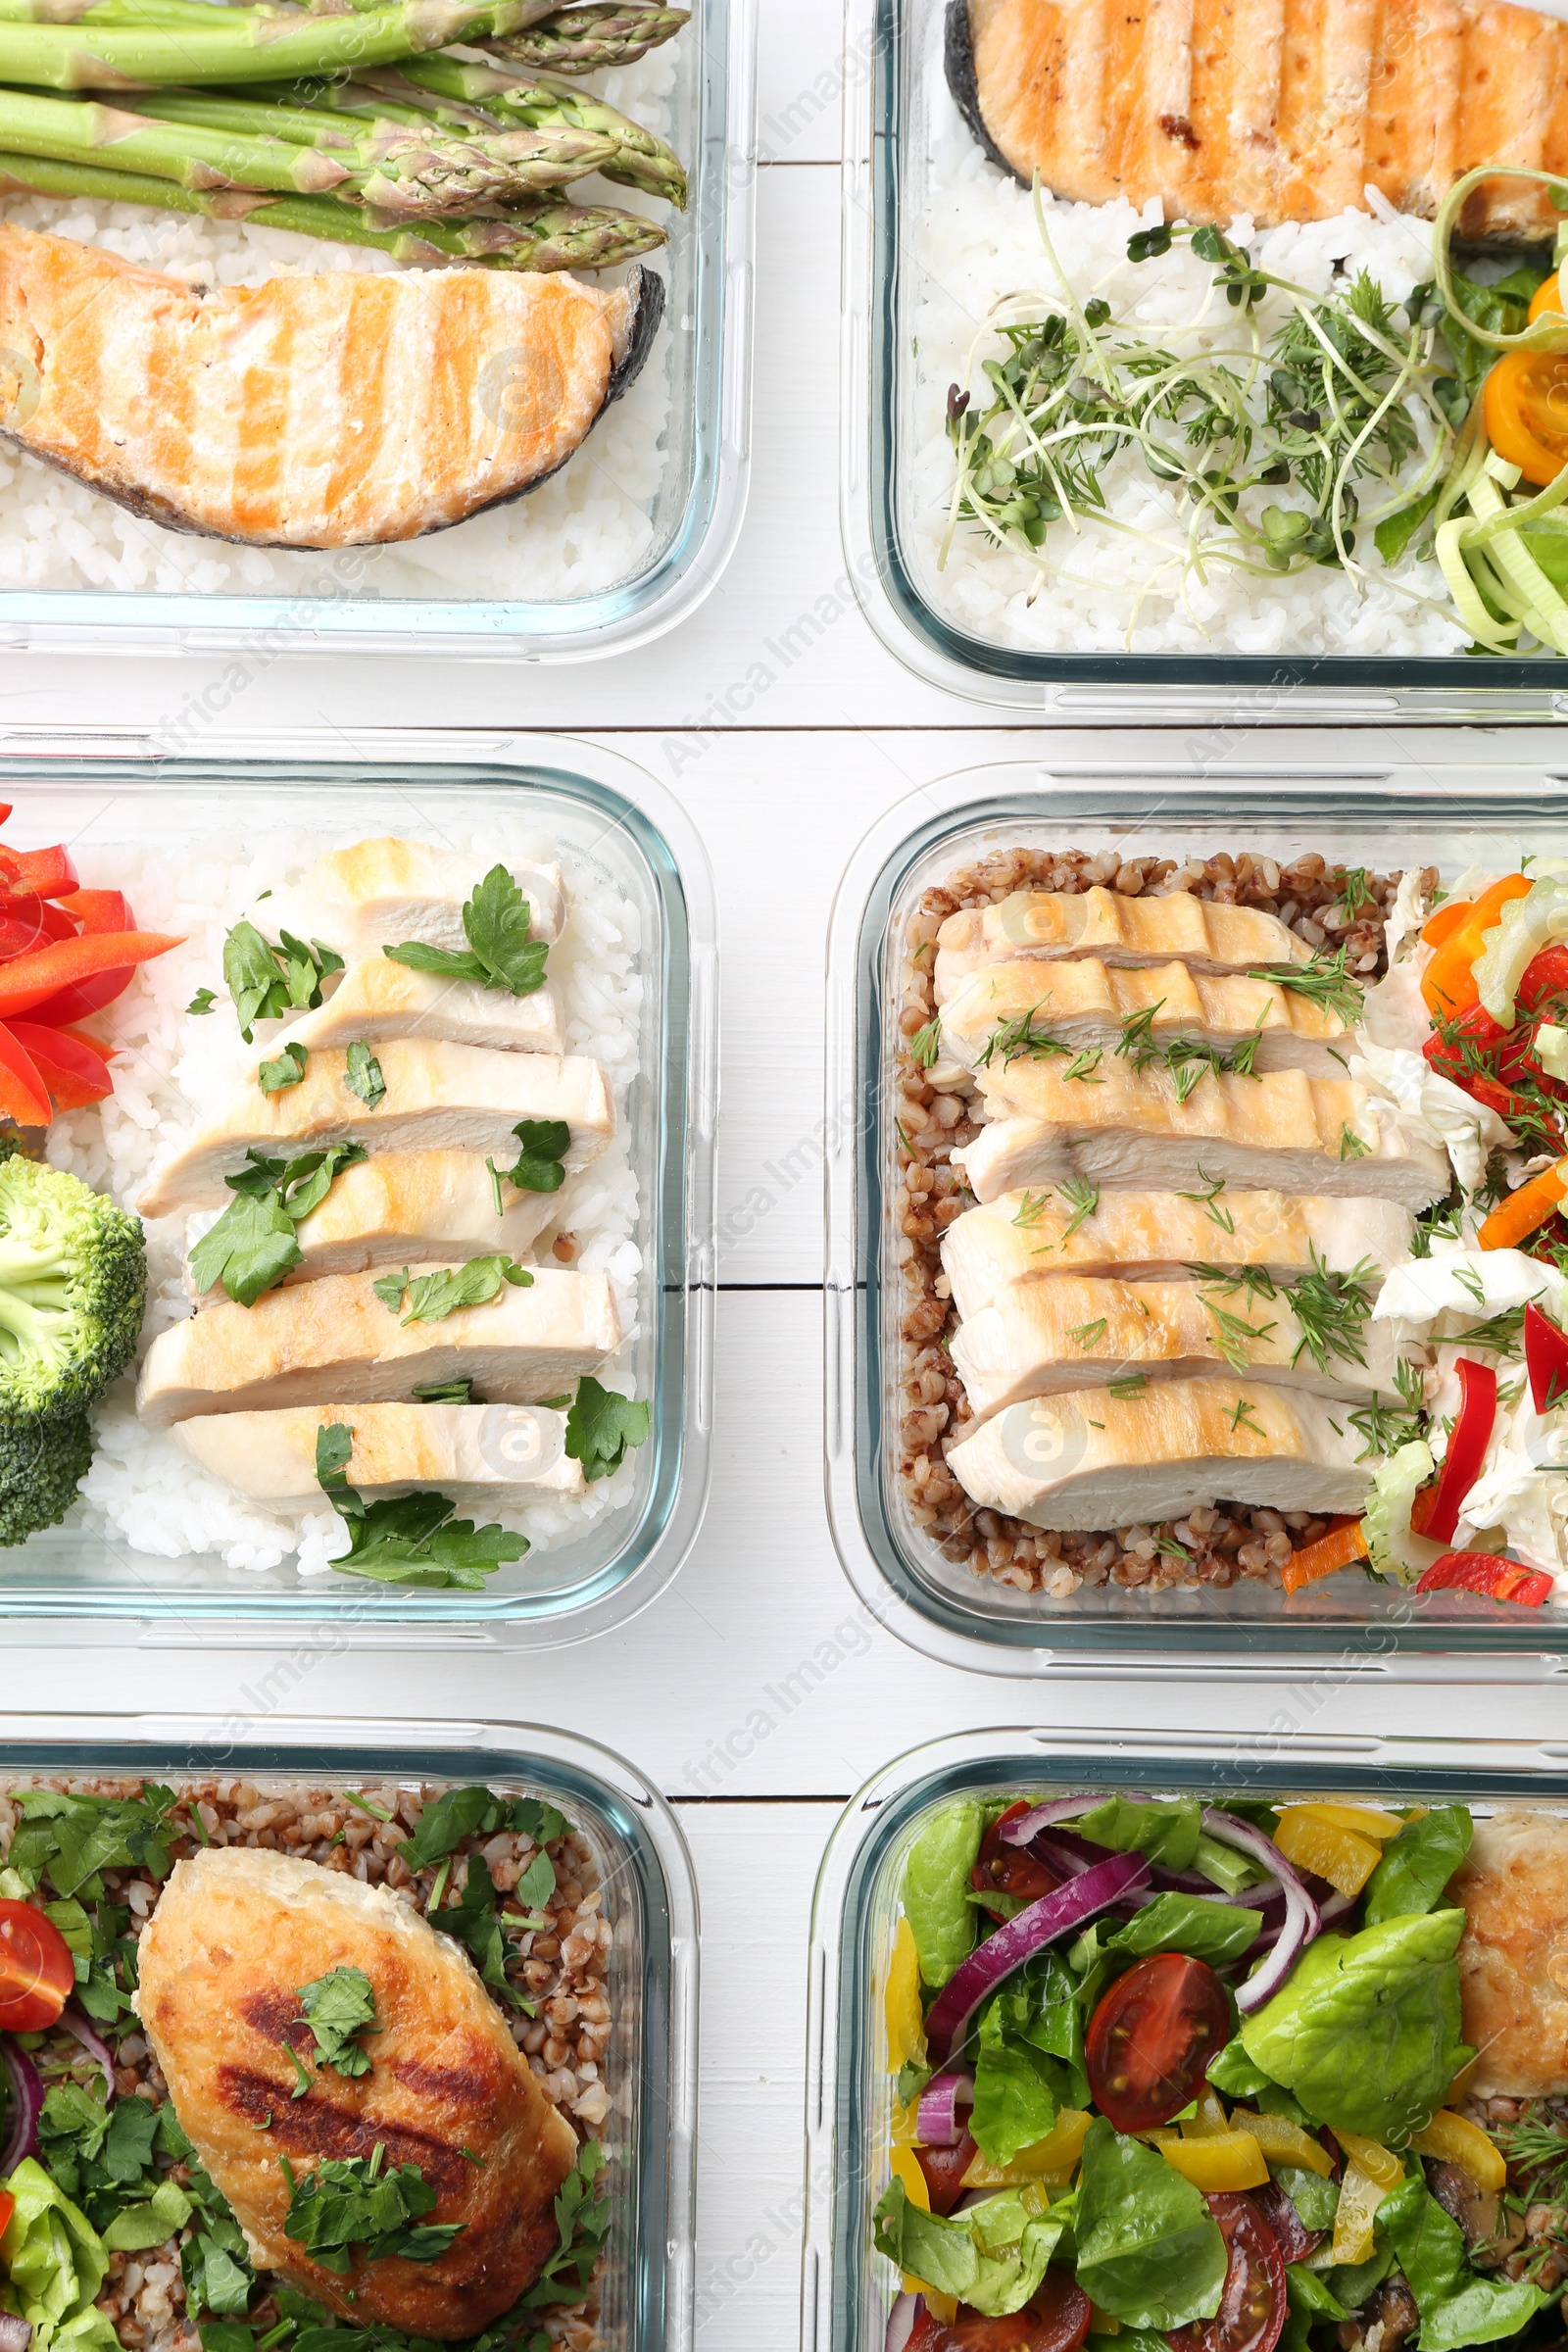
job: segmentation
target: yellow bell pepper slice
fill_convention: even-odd
[[[957,2312],[957,2300],[931,2287],[911,2274],[902,2274],[902,2284],[905,2292],[923,2297],[928,2309],[940,2325],[949,2326],[956,2320]]]
[[[1505,2184],[1506,2167],[1503,2155],[1491,2136],[1472,2121],[1450,2110],[1444,2110],[1422,2131],[1412,2134],[1410,2145],[1417,2153],[1458,2166],[1484,2190],[1499,2192]]]
[[[902,2182],[911,2203],[923,2212],[930,2212],[929,2188],[912,2146],[894,2146],[891,2153],[890,2164],[893,2177]]]
[[[1397,1836],[1405,1825],[1401,1818],[1381,1809],[1334,1802],[1314,1800],[1290,1809],[1384,1843]]]
[[[1167,2163],[1205,2194],[1241,2191],[1267,2184],[1269,2172],[1259,2142],[1249,2132],[1231,2130],[1222,2134],[1193,2138],[1165,2132],[1153,2134]]]
[[[1322,1818],[1314,1808],[1295,1805],[1281,1814],[1275,1833],[1275,1842],[1290,1861],[1329,1881],[1341,1892],[1351,1898],[1360,1891],[1381,1858],[1381,1847],[1373,1839]]]
[[[1231,2128],[1217,2094],[1205,2084],[1200,2091],[1196,2102],[1197,2114],[1182,2120],[1180,2128],[1183,2137],[1194,2138],[1211,2137],[1225,2134]]]
[[[918,2136],[917,2118],[919,2102],[912,2100],[905,2106],[895,2102],[891,2116],[890,2138],[894,2146],[909,2146],[916,2143]]]
[[[1232,2111],[1231,2128],[1250,2132],[1269,2162],[1312,2171],[1322,2177],[1331,2179],[1334,2169],[1332,2160],[1317,2138],[1287,2118],[1251,2111],[1239,2106]]]
[[[906,2064],[925,2063],[926,2038],[919,1993],[919,1965],[912,1928],[906,1918],[901,1917],[896,1931],[889,1967],[884,2002],[889,2073],[897,2073]]]
[[[1087,2111],[1060,2110],[1052,2131],[1045,2138],[1022,2149],[1005,2165],[993,2164],[977,2151],[963,2177],[963,2187],[1020,2186],[1034,2180],[1049,2185],[1069,2185],[1093,2118]]]
[[[1114,2335],[1120,2333],[1122,2324],[1118,2317],[1106,2312],[1091,2301],[1090,2332],[1096,2335]]]
[[[1369,2259],[1374,2249],[1374,2217],[1389,2190],[1353,2160],[1345,2169],[1335,2219],[1331,2257],[1335,2265],[1356,2265]]]
[[[1386,2191],[1397,2186],[1404,2177],[1404,2161],[1383,2144],[1355,2132],[1331,2127],[1345,2154]]]

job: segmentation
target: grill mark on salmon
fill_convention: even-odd
[[[1432,219],[1455,178],[1489,162],[1568,172],[1568,25],[1506,0],[950,0],[945,48],[949,84],[972,130],[1003,168],[1073,201],[1159,200],[1166,216],[1224,224],[1246,212],[1260,225],[1327,218],[1364,203],[1369,182],[1401,213]],[[1467,198],[1458,226],[1469,240],[1532,241],[1553,229],[1556,218],[1540,183],[1494,176]]]
[[[606,406],[636,378],[662,317],[663,281],[643,269],[624,289],[592,288],[564,275],[457,269],[304,276],[247,289],[197,290],[86,245],[0,224],[0,349],[35,356],[36,383],[24,367],[0,369],[0,435],[125,507],[177,531],[264,546],[324,548],[407,540],[527,493],[568,462]]]

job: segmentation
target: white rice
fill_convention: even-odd
[[[260,550],[171,532],[24,454],[0,446],[0,591],[95,588],[181,594],[288,597],[311,607],[326,596],[548,602],[599,593],[645,567],[655,551],[654,509],[665,462],[670,404],[669,331],[663,329],[635,385],[607,410],[564,470],[527,496],[411,542],[331,552]],[[0,201],[0,218],[88,243],[192,283],[257,286],[270,277],[395,270],[401,266],[381,251],[329,243],[283,230],[78,199],[10,198]],[[660,136],[668,137],[677,63],[670,45],[637,63],[583,82]],[[562,192],[571,203],[611,203],[671,223],[681,220],[658,200],[593,176]],[[586,277],[608,285],[629,274],[625,270]],[[657,251],[644,265],[663,272],[663,256]]]
[[[90,851],[76,858],[83,885],[122,888],[142,928],[184,936],[183,946],[140,967],[127,992],[89,1025],[122,1050],[113,1063],[115,1094],[101,1104],[58,1118],[48,1134],[48,1158],[130,1208],[155,1159],[253,1071],[257,1051],[281,1025],[258,1023],[255,1048],[242,1043],[220,974],[224,934],[260,895],[296,881],[320,854],[364,836],[364,825],[314,839],[279,830],[200,837],[180,850],[115,851],[111,868],[95,874]],[[631,1165],[625,1102],[643,1053],[640,914],[617,887],[566,861],[567,921],[549,957],[550,981],[562,1004],[567,1052],[600,1059],[613,1085],[618,1131],[606,1153],[564,1185],[556,1216],[527,1254],[547,1264],[557,1233],[573,1236],[573,1268],[609,1274],[622,1314],[623,1346],[601,1372],[606,1385],[630,1393],[644,1256],[636,1239],[639,1183]],[[190,1460],[168,1432],[137,1421],[129,1376],[115,1387],[96,1418],[97,1453],[65,1527],[121,1538],[136,1551],[169,1560],[217,1553],[229,1569],[272,1570],[291,1560],[303,1576],[323,1574],[348,1544],[344,1522],[328,1509],[292,1513],[253,1503]],[[631,1455],[612,1477],[594,1483],[581,1500],[544,1499],[514,1509],[479,1513],[528,1537],[531,1557],[583,1534],[590,1522],[631,1500],[637,1472]],[[160,1331],[193,1311],[182,1279],[185,1215],[147,1220],[148,1304],[137,1361]],[[555,848],[522,818],[489,815],[480,823],[444,822],[442,846],[518,868],[556,856]],[[184,1009],[202,985],[220,992],[210,1014],[193,1018]]]
[[[949,385],[971,386],[977,407],[988,397],[982,361],[1006,355],[1001,337],[984,330],[1000,303],[1011,324],[1059,309],[1062,287],[1042,246],[1031,193],[988,162],[958,114],[936,70],[926,96],[930,130],[910,372],[913,407],[906,546],[922,595],[957,626],[988,642],[1038,652],[1098,651],[1451,656],[1468,644],[1435,562],[1406,559],[1386,568],[1362,530],[1354,552],[1370,575],[1362,581],[1324,566],[1269,577],[1211,563],[1203,579],[1167,567],[1154,593],[1139,595],[1163,559],[1149,537],[1169,548],[1185,543],[1193,512],[1184,490],[1156,482],[1138,453],[1118,453],[1100,469],[1109,514],[1141,539],[1085,515],[1053,523],[1044,546],[1046,583],[1038,566],[960,521],[942,570],[937,562],[948,527],[956,466],[945,423]],[[1129,237],[1162,219],[1157,201],[1139,212],[1124,200],[1097,207],[1042,198],[1054,254],[1081,301],[1099,295],[1152,340],[1184,355],[1239,344],[1223,293],[1203,301],[1214,272],[1182,241],[1162,257],[1135,266],[1125,258]],[[1381,210],[1347,212],[1335,220],[1256,231],[1244,217],[1227,233],[1264,269],[1319,295],[1364,266],[1394,304],[1433,273],[1431,225]],[[1287,298],[1272,291],[1255,313],[1265,340],[1289,313]],[[1250,493],[1243,510],[1301,503],[1292,490]]]

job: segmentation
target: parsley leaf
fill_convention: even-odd
[[[413,1393],[417,1401],[434,1404],[452,1404],[466,1405],[474,1402],[472,1375],[448,1381],[415,1386]]]
[[[435,2209],[439,2198],[416,2164],[386,2169],[384,2143],[378,2142],[370,2158],[323,2159],[303,2180],[297,2180],[286,2157],[278,2158],[291,2193],[283,2228],[285,2235],[308,2250],[319,2267],[345,2278],[353,2273],[352,2247],[362,2246],[368,2261],[394,2256],[424,2263],[441,2257],[466,2225],[430,2225],[421,2218]]]
[[[570,1143],[570,1129],[564,1119],[520,1120],[513,1130],[518,1141],[520,1153],[511,1169],[497,1169],[493,1159],[487,1160],[495,1187],[498,1214],[502,1213],[500,1188],[503,1178],[519,1191],[551,1194],[561,1189],[566,1175],[563,1161]]]
[[[315,1008],[322,1002],[321,983],[328,974],[344,969],[343,958],[318,940],[309,947],[284,930],[274,947],[247,920],[232,927],[225,940],[222,961],[223,979],[233,1002],[242,1039],[251,1043],[255,1020],[282,1018],[291,1010]]]
[[[198,990],[186,1008],[188,1014],[199,1016],[210,1013],[217,999],[216,992],[209,987],[204,986]]]
[[[454,1903],[429,1914],[431,1924],[466,1945],[483,1982],[512,2007],[520,2009],[528,2006],[505,1974],[506,1948],[496,1891],[488,1865],[481,1853],[468,1856],[466,1886]],[[544,1862],[554,1888],[554,1871],[547,1855],[535,1858]]]
[[[587,2291],[601,2245],[611,2224],[611,2205],[600,2177],[606,2160],[601,2143],[589,2140],[582,2145],[575,2164],[554,2202],[560,2241],[557,2249],[546,2262],[537,2281],[521,2301],[523,2309],[581,2300]]]
[[[414,969],[475,982],[482,986],[520,997],[535,992],[545,981],[548,945],[529,939],[530,906],[505,865],[497,863],[475,888],[462,909],[462,923],[468,945],[467,951],[450,951],[416,940],[384,948],[385,956]]]
[[[259,1066],[257,1083],[264,1094],[283,1091],[301,1083],[306,1073],[308,1050],[302,1043],[290,1042],[284,1046],[276,1058],[263,1061]]]
[[[30,1891],[36,1891],[46,1876],[61,1898],[100,1903],[106,1895],[100,1873],[107,1869],[137,1868],[160,1882],[169,1872],[173,1832],[170,1819],[176,1801],[172,1788],[148,1782],[138,1799],[116,1799],[26,1789],[12,1792],[22,1815],[7,1856],[8,1867],[21,1875]]]
[[[355,2037],[363,2032],[378,2030],[373,1987],[365,1972],[356,1966],[341,1965],[300,1989],[300,2000],[315,2036],[317,2062],[346,2078],[360,2078],[370,2071],[371,2060]]]
[[[379,1061],[365,1042],[358,1041],[348,1044],[344,1082],[349,1091],[373,1110],[384,1098],[387,1090]]]
[[[504,1830],[528,1836],[542,1847],[563,1836],[566,1825],[564,1817],[553,1804],[531,1797],[507,1798],[478,1784],[448,1790],[426,1806],[415,1831],[398,1849],[409,1872],[416,1872],[451,1853],[464,1838],[476,1835],[490,1837]]]
[[[404,1327],[440,1321],[458,1310],[491,1302],[505,1286],[533,1287],[533,1273],[500,1253],[469,1258],[462,1267],[436,1270],[411,1279],[407,1266],[400,1279],[388,1276],[371,1286],[380,1301],[395,1313],[401,1308],[406,1288],[411,1311],[402,1318]]]
[[[612,1474],[620,1465],[628,1448],[645,1443],[650,1429],[650,1405],[645,1401],[636,1401],[604,1387],[589,1374],[579,1380],[574,1400],[567,1414],[564,1452],[582,1463],[585,1480],[591,1483]]]
[[[199,1296],[220,1283],[230,1299],[247,1306],[277,1284],[304,1257],[296,1239],[296,1227],[321,1202],[339,1173],[368,1156],[363,1144],[340,1144],[305,1152],[285,1161],[248,1151],[248,1166],[223,1180],[236,1197],[190,1251],[190,1271]]]
[[[378,1581],[433,1589],[483,1590],[483,1579],[528,1552],[528,1541],[493,1523],[477,1529],[473,1521],[454,1518],[455,1500],[434,1491],[422,1491],[367,1503],[348,1483],[345,1475],[353,1445],[353,1431],[340,1423],[317,1429],[317,1480],[350,1529],[350,1552],[331,1561],[334,1570]]]

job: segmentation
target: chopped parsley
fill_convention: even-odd
[[[283,2227],[286,2236],[307,2250],[319,2267],[343,2278],[353,2274],[353,2248],[360,2247],[369,2262],[394,2256],[420,2263],[432,2262],[447,2252],[465,2224],[428,2224],[422,2218],[436,2208],[439,2198],[416,2164],[387,2167],[385,2144],[378,2141],[370,2158],[323,2159],[302,2180],[297,2179],[286,2155],[278,2160],[291,2196]]]
[[[484,1578],[527,1553],[527,1540],[493,1523],[482,1528],[453,1516],[457,1506],[451,1497],[428,1490],[368,1502],[347,1483],[346,1470],[352,1454],[354,1432],[341,1423],[318,1426],[316,1445],[317,1481],[349,1529],[350,1550],[330,1563],[336,1571],[379,1581],[426,1588],[482,1591]]]
[[[263,1061],[259,1066],[257,1082],[262,1092],[270,1094],[284,1091],[301,1083],[306,1073],[309,1050],[301,1043],[292,1042],[285,1045],[276,1058]]]
[[[318,2067],[330,2068],[344,2078],[360,2078],[370,2071],[371,2062],[357,2036],[378,2029],[374,1991],[368,1975],[358,1967],[340,1964],[326,1975],[300,1988],[300,2001],[314,2034]]]
[[[523,1120],[516,1123],[513,1131],[519,1144],[518,1157],[511,1168],[498,1169],[492,1156],[486,1163],[490,1173],[497,1216],[504,1214],[501,1185],[506,1180],[517,1191],[550,1194],[560,1190],[566,1176],[563,1161],[571,1142],[568,1123],[561,1119]]]
[[[368,1158],[364,1145],[340,1144],[305,1152],[285,1161],[247,1151],[248,1166],[223,1180],[235,1197],[190,1252],[190,1271],[198,1296],[220,1284],[230,1299],[249,1307],[304,1258],[295,1230],[324,1199],[339,1172]]]
[[[407,1294],[410,1311],[402,1317],[403,1328],[439,1322],[455,1312],[493,1301],[506,1286],[531,1288],[535,1279],[532,1272],[510,1259],[504,1252],[470,1258],[462,1267],[442,1269],[415,1277],[407,1265],[399,1273],[376,1280],[372,1286],[375,1296],[392,1314],[400,1314]]]
[[[369,1109],[374,1109],[384,1098],[387,1091],[383,1073],[377,1058],[364,1041],[354,1041],[347,1047],[344,1082],[349,1092],[365,1102]]]
[[[445,950],[416,940],[383,948],[385,956],[410,968],[473,983],[519,998],[535,992],[545,983],[548,944],[530,939],[531,907],[505,865],[498,863],[483,877],[462,908],[462,925],[468,944],[465,951]]]
[[[322,983],[327,976],[344,968],[343,958],[318,940],[308,946],[284,930],[274,946],[250,923],[242,920],[229,931],[225,940],[222,960],[223,979],[233,1002],[241,1036],[249,1044],[256,1020],[283,1018],[292,1011],[316,1008],[322,1003]]]
[[[582,1375],[566,1418],[564,1452],[581,1463],[585,1479],[590,1483],[610,1476],[619,1467],[628,1449],[642,1445],[650,1434],[651,1414],[648,1401],[635,1401],[600,1384],[592,1375]]]

